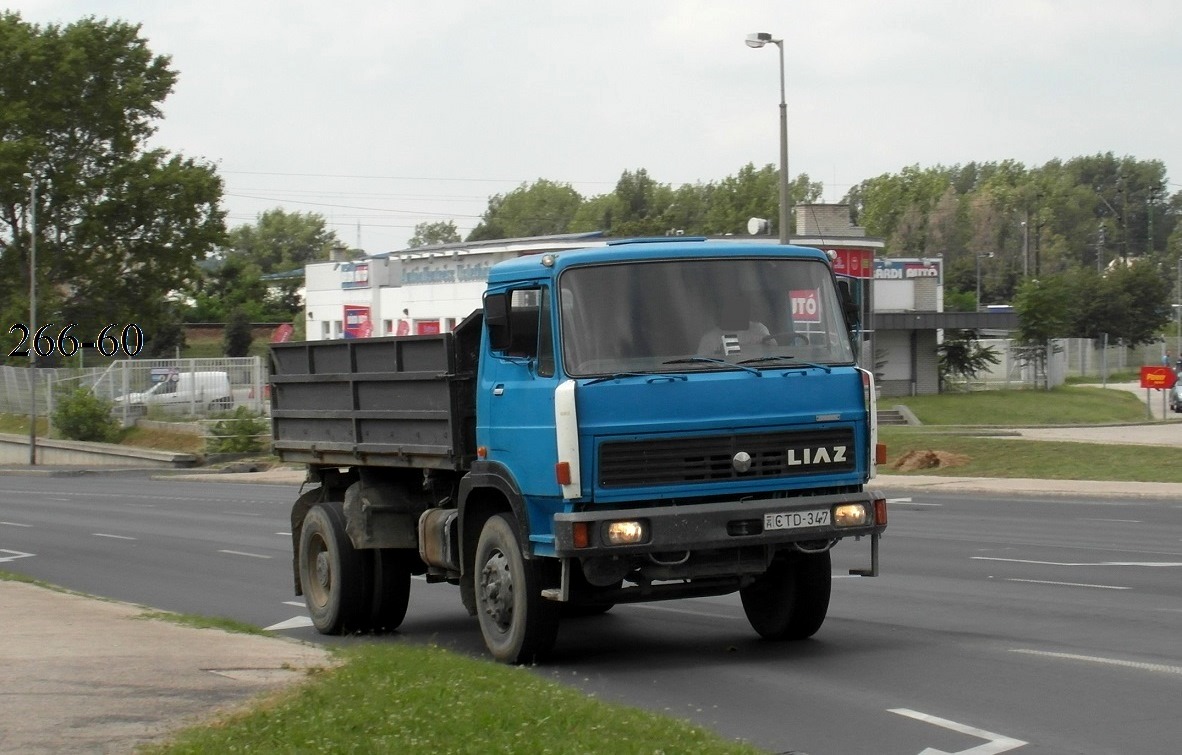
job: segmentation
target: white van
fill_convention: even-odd
[[[116,399],[117,407],[126,404],[131,412],[142,415],[151,407],[160,407],[170,411],[201,413],[206,412],[229,411],[234,407],[228,374],[224,372],[173,372],[144,392],[130,394]]]

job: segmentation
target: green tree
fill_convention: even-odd
[[[454,221],[447,221],[427,222],[416,224],[414,234],[408,242],[408,248],[415,248],[432,245],[458,242],[462,240]]]
[[[949,379],[972,380],[989,367],[1000,363],[1000,357],[994,348],[981,345],[974,330],[951,330],[946,332],[944,341],[938,348],[939,363],[938,372],[941,386],[946,386]]]
[[[512,192],[492,196],[480,222],[468,236],[467,241],[513,238],[566,233],[583,199],[569,184],[561,184],[542,179],[530,184],[523,184]]]
[[[254,225],[237,226],[229,232],[225,251],[227,258],[235,257],[254,265],[264,274],[302,269],[307,263],[328,260],[332,248],[340,243],[333,231],[327,229],[325,217],[315,213],[288,213],[281,209],[274,209],[260,213]]]
[[[223,187],[212,166],[146,147],[162,104],[177,80],[168,57],[153,55],[134,24],[89,18],[67,25],[32,26],[12,11],[0,16],[0,171],[0,259],[0,300],[4,315],[21,322],[28,306],[32,213],[29,175],[37,177],[37,281],[39,321],[77,324],[79,332],[97,332],[108,323],[140,324],[148,334],[163,299],[195,275],[195,263],[225,238],[224,215],[218,207]]]
[[[223,340],[223,347],[227,357],[244,357],[248,355],[253,339],[253,335],[251,319],[245,310],[238,308],[233,311],[226,322]]]

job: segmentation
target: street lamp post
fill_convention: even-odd
[[[36,367],[37,345],[35,334],[37,329],[36,294],[36,258],[37,224],[36,216],[38,183],[36,176],[30,176],[31,183],[30,196],[30,243],[29,266],[29,303],[30,313],[29,332],[33,335],[29,350],[30,368],[30,400],[29,465],[36,466],[36,428],[37,416],[36,389],[38,378]]]
[[[981,311],[981,259],[991,258],[994,256],[992,252],[985,254],[976,254],[976,310]]]
[[[788,167],[788,141],[784,54],[783,39],[774,39],[770,33],[762,32],[749,34],[746,39],[746,45],[756,49],[764,47],[768,43],[775,44],[779,49],[780,75],[780,143],[779,198],[779,235],[781,244],[789,244],[789,211],[790,195]]]

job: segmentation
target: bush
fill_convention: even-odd
[[[239,406],[230,418],[218,421],[210,428],[207,446],[210,453],[257,453],[263,450],[269,436],[269,425],[265,418],[253,414],[245,407]]]
[[[114,403],[101,399],[85,388],[79,388],[59,399],[52,416],[54,426],[59,434],[66,439],[112,443],[117,442],[120,438],[122,431],[119,421],[113,416]]]

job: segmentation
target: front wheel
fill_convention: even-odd
[[[780,554],[773,561],[766,572],[748,586],[740,590],[741,601],[746,615],[751,625],[760,636],[769,640],[801,640],[810,637],[818,631],[826,616],[829,603],[832,579],[830,553],[826,552],[818,554]]]
[[[320,633],[332,635],[366,630],[371,617],[372,578],[373,574],[372,564],[353,548],[345,529],[345,518],[341,502],[322,502],[314,505],[307,512],[300,534],[298,564],[301,585],[313,624]]]
[[[543,598],[539,563],[524,558],[512,517],[507,515],[494,515],[484,525],[477,544],[475,560],[475,595],[478,621],[487,647],[497,661],[517,664],[535,661],[550,651],[556,638],[559,621],[559,604]]]

